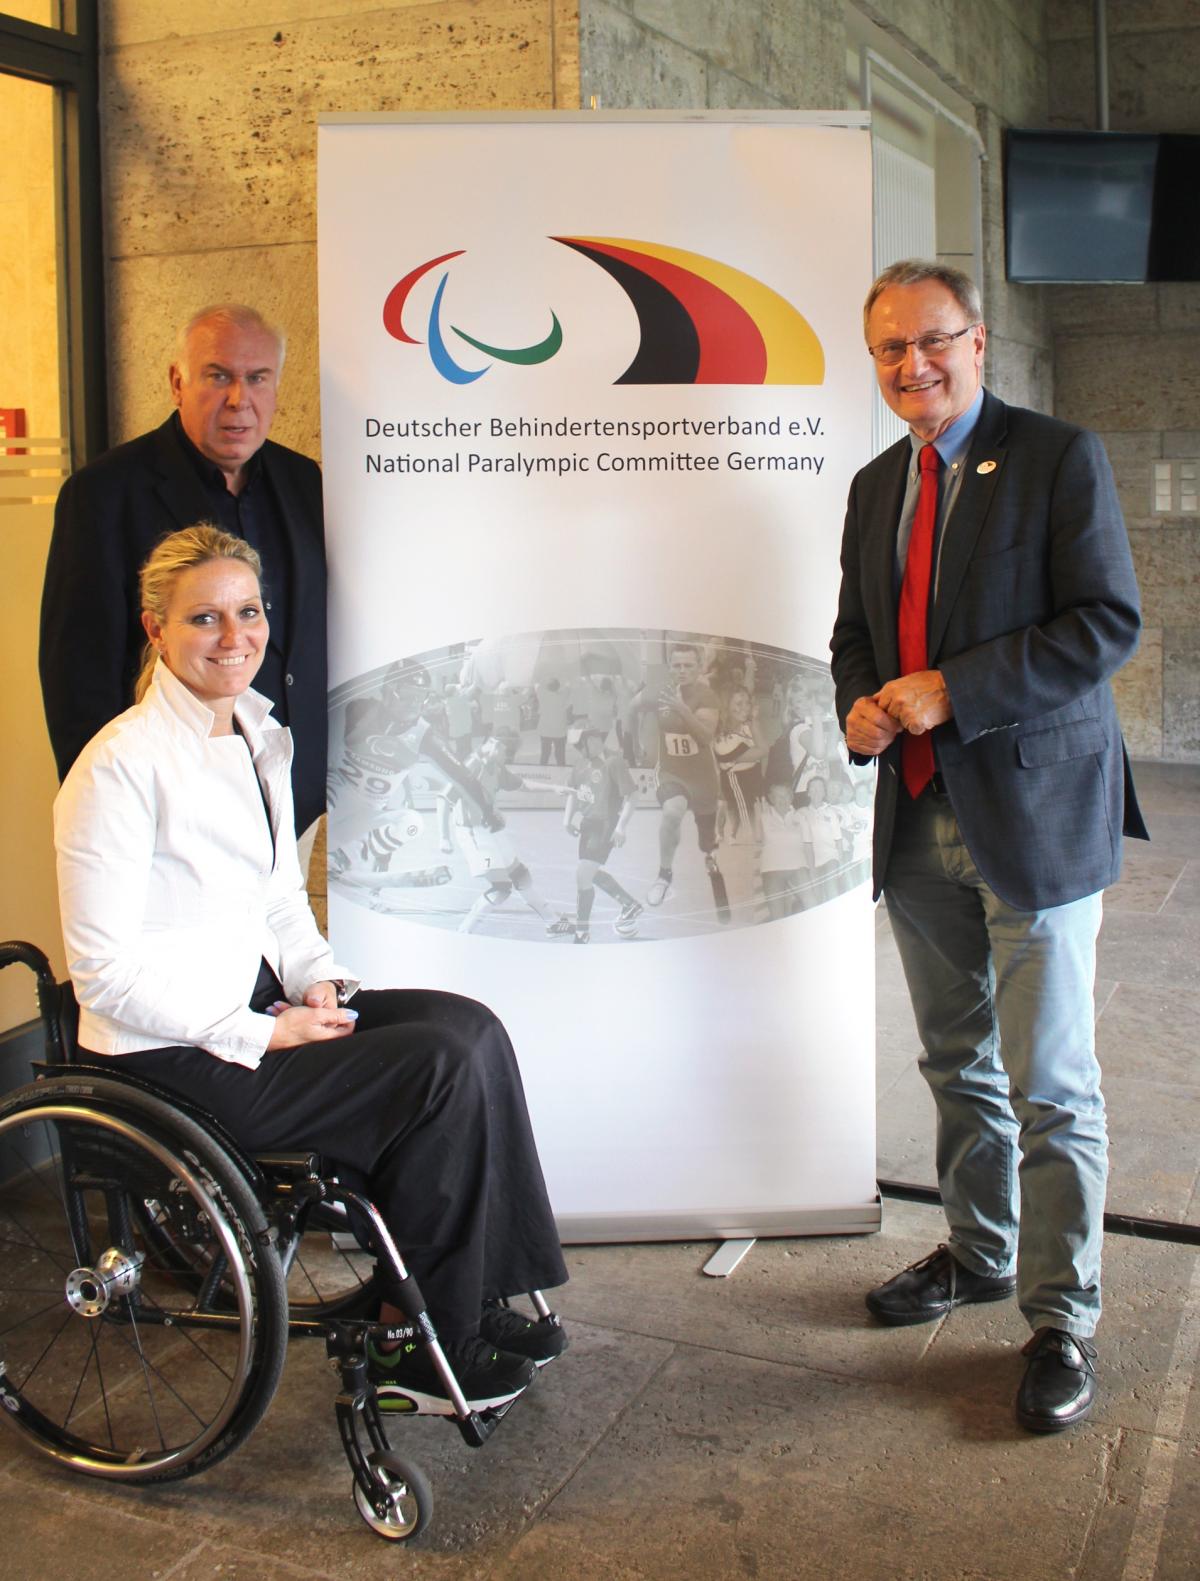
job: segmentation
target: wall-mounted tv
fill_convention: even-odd
[[[1005,136],[1006,275],[1009,281],[1029,283],[1107,283],[1200,280],[1200,135],[1011,130]]]

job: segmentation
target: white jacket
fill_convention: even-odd
[[[293,831],[290,734],[269,717],[271,702],[251,689],[237,700],[233,714],[245,736],[211,736],[213,714],[160,661],[145,698],[98,732],[72,767],[54,804],[60,907],[68,966],[80,1005],[80,1043],[96,1053],[121,1054],[170,1045],[196,1045],[223,1059],[255,1068],[266,1050],[274,1020],[247,1008],[263,957],[276,969],[290,1003],[300,1003],[307,988],[324,979],[357,983],[339,966],[317,928],[303,887]],[[271,840],[262,796],[270,807]]]

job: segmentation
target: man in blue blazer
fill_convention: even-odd
[[[1128,542],[1104,449],[1094,434],[1000,401],[981,387],[986,334],[977,290],[966,275],[935,263],[896,263],[871,286],[863,321],[883,398],[911,432],[858,473],[851,486],[842,549],[843,582],[831,649],[839,715],[853,759],[878,762],[874,841],[875,891],[884,893],[924,1046],[920,1065],[936,1103],[938,1179],[949,1228],[948,1243],[868,1294],[867,1307],[884,1324],[913,1324],[939,1318],[959,1304],[1016,1297],[1033,1333],[1017,1402],[1018,1421],[1033,1431],[1058,1431],[1084,1419],[1094,1400],[1107,1139],[1094,1042],[1093,979],[1102,890],[1119,876],[1122,832],[1145,838],[1109,682],[1136,649],[1141,616]]]
[[[292,729],[295,750],[293,777],[297,832],[307,829],[324,811],[326,742],[326,577],[320,471],[313,460],[269,440],[285,347],[282,334],[251,307],[228,305],[205,309],[183,328],[169,376],[176,411],[162,426],[119,447],[74,473],[59,492],[46,572],[41,615],[40,668],[45,710],[60,778],[96,731],[132,703],[132,687],[144,645],[137,575],[152,546],[168,533],[206,519],[250,541],[262,556],[271,635],[268,653],[255,685],[275,703],[275,718]]]

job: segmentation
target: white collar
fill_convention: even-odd
[[[161,656],[156,663],[145,699],[146,703],[156,708],[189,733],[203,737],[210,737],[217,715],[168,669]],[[257,749],[265,723],[274,707],[270,700],[250,688],[236,699],[234,707],[234,719],[250,741],[252,750]]]

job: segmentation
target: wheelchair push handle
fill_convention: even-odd
[[[34,973],[39,1014],[43,1026],[47,1061],[51,1063],[65,1063],[67,1058],[59,1016],[61,995],[53,970],[45,953],[29,942],[18,940],[0,941],[0,969],[15,964],[22,964]]]

